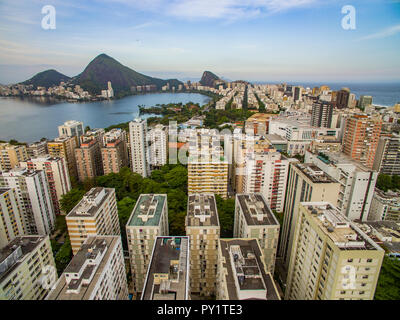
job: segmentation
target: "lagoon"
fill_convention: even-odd
[[[117,100],[90,102],[63,102],[48,99],[32,98],[16,98],[0,97],[0,140],[7,140],[14,139],[23,142],[32,142],[37,141],[44,137],[52,139],[58,136],[58,126],[69,120],[76,120],[83,121],[85,127],[89,126],[92,128],[104,128],[111,125],[131,121],[139,115],[139,106],[151,107],[158,104],[181,103],[185,104],[189,102],[197,103],[203,105],[210,101],[210,97],[196,93],[153,93],[149,94],[130,96]],[[153,116],[150,114],[145,114],[141,117],[146,118]]]

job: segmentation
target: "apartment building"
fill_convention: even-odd
[[[67,164],[65,159],[60,157],[55,158],[48,156],[44,156],[36,158],[32,158],[25,162],[21,162],[21,167],[29,168],[27,170],[40,170],[44,171],[46,175],[55,214],[60,214],[61,212],[59,201],[60,201],[62,196],[69,192],[71,189],[71,184]]]
[[[189,258],[190,254],[189,237],[156,237],[151,259],[148,269],[141,297],[141,300],[190,300],[190,273]]]
[[[188,193],[212,193],[220,195],[223,198],[227,198],[228,192],[228,161],[224,156],[224,152],[220,144],[219,135],[214,135],[210,130],[206,129],[204,130],[196,130],[194,134],[190,137],[189,144],[188,175]]]
[[[235,203],[234,232],[234,238],[254,238],[259,241],[260,247],[263,252],[264,262],[266,270],[274,275],[276,257],[280,230],[280,224],[272,212],[264,196],[259,193],[255,193],[251,194],[236,194]]]
[[[220,227],[216,202],[214,194],[191,194],[188,196],[187,215],[185,220],[186,234],[190,239],[190,268],[191,278],[190,282],[191,292],[195,294],[199,294],[203,296],[210,296],[215,295],[217,266],[218,246],[218,242],[220,235]]]
[[[55,263],[49,238],[48,236],[22,236],[16,238],[5,247],[0,250],[0,300],[41,300],[46,297],[51,287],[57,281],[57,275]]]
[[[340,184],[340,189],[337,206],[343,215],[347,217],[351,220],[367,220],[378,174],[377,172],[372,170],[359,162],[354,160],[342,153],[327,152],[320,154],[315,154],[310,152],[306,152],[305,159],[305,163],[313,163],[327,174],[337,180]]]
[[[374,161],[372,169],[386,175],[400,175],[400,135],[394,134],[394,133],[387,136],[381,136],[379,140],[375,155]]]
[[[317,101],[319,102],[314,103],[312,107],[312,109],[311,126],[316,127],[320,127],[331,128],[332,117],[333,113],[333,104],[329,102],[321,101]]]
[[[143,289],[147,271],[157,236],[169,236],[168,217],[168,212],[167,195],[163,194],[141,194],[131,214],[126,226],[126,230],[133,283],[133,289],[135,293],[143,292]]]
[[[131,170],[145,177],[150,176],[150,170],[148,149],[147,136],[147,120],[138,118],[134,120],[129,123],[129,135],[131,158]]]
[[[272,117],[277,115],[272,114],[262,113],[256,113],[250,117],[246,120],[245,127],[245,131],[247,134],[260,135],[264,136],[269,133],[269,122]]]
[[[369,212],[368,219],[370,221],[395,221],[400,222],[400,192],[396,192],[389,190],[386,193],[382,190],[376,188],[373,196]]]
[[[109,188],[96,187],[87,192],[83,198],[68,214],[66,218],[67,227],[72,249],[74,255],[77,253],[88,236],[101,235],[113,235],[120,236],[120,228],[115,193],[115,189]]]
[[[270,208],[279,212],[283,212],[288,171],[290,163],[295,163],[299,160],[284,157],[282,154],[274,149],[270,149],[258,150],[254,149],[246,152],[243,156],[244,161],[240,164],[236,164],[235,176],[235,188],[237,193],[262,193],[265,197]]]
[[[159,124],[149,131],[147,135],[147,139],[149,143],[149,155],[150,165],[153,167],[158,168],[166,164],[168,159],[168,127]]]
[[[309,201],[327,201],[336,204],[339,196],[340,184],[338,182],[315,165],[308,163],[302,164],[298,163],[290,165],[288,177],[288,183],[286,192],[284,212],[284,219],[280,239],[278,255],[283,258],[284,266],[288,267],[294,239],[294,234],[299,212],[299,206],[300,202]]]
[[[28,155],[26,146],[24,145],[14,145],[7,143],[0,143],[0,171],[8,171],[18,166],[19,166],[19,162],[28,160]]]
[[[64,137],[62,136],[71,137],[77,137],[77,142],[80,142],[80,136],[84,135],[85,131],[84,132],[83,122],[74,120],[68,120],[70,121],[66,121],[63,125],[58,126],[59,137]]]
[[[76,161],[75,154],[75,150],[78,146],[78,139],[76,136],[72,137],[67,137],[62,137],[56,138],[52,141],[48,141],[47,146],[49,155],[54,158],[61,157],[65,159],[67,163],[69,175],[71,179],[78,179],[78,174]]]
[[[347,119],[343,139],[343,152],[347,155],[371,169],[373,167],[376,150],[377,149],[382,127],[382,120],[380,116],[371,116],[356,114]]]
[[[249,299],[254,300],[280,300],[280,296],[272,276],[265,266],[265,260],[258,239],[220,239],[218,249],[218,264],[217,291],[217,300],[245,300]]]
[[[126,146],[125,142],[121,140],[117,139],[117,140],[107,142],[101,150],[103,169],[104,175],[111,173],[117,173],[124,167],[128,167],[129,163]]]
[[[55,226],[55,214],[51,198],[51,196],[45,172],[41,170],[29,170],[26,168],[17,167],[7,172],[0,173],[0,187],[7,188],[13,188],[17,197],[17,202],[20,210],[20,214],[23,219],[24,228],[27,235],[49,235],[53,230]]]
[[[292,248],[285,295],[285,299],[292,300],[373,300],[382,262],[384,255],[384,250],[379,246],[353,223],[345,217],[329,202],[302,202],[299,207],[299,217],[297,221],[294,240],[294,244]]]
[[[78,174],[79,181],[84,181],[87,179],[91,179],[95,177],[103,175],[103,167],[101,150],[101,146],[99,140],[95,139],[91,139],[81,143],[80,148],[75,148],[75,156]]]
[[[64,271],[60,277],[55,287],[47,296],[46,300],[128,300],[128,289],[122,245],[120,236],[91,235],[87,238]]]
[[[48,154],[47,143],[48,142],[47,139],[43,139],[40,141],[32,143],[27,146],[27,153],[29,158],[36,158]]]
[[[85,134],[79,137],[80,140],[80,144],[94,140],[98,141],[100,146],[102,146],[105,133],[105,130],[102,128],[94,128],[96,129],[92,129],[85,132]]]
[[[16,189],[6,188],[0,188],[0,249],[6,246],[10,242],[19,236],[23,236],[25,234],[24,225],[21,215],[17,199]]]

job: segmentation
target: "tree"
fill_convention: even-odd
[[[375,300],[400,300],[400,285],[399,287],[400,279],[400,261],[385,256],[381,269],[376,289],[375,296]]]
[[[66,236],[64,243],[60,248],[55,256],[55,261],[58,274],[59,275],[61,275],[64,270],[72,259],[72,248],[70,242],[70,240],[68,236]]]
[[[66,194],[61,197],[60,204],[61,209],[66,213],[69,213],[75,206],[83,197],[85,193],[85,190],[77,188],[73,188],[75,189],[72,189]]]
[[[235,205],[235,199],[228,199],[224,200],[223,198],[218,195],[215,195],[216,199],[217,206],[221,231],[221,238],[232,238],[233,236],[234,219]]]
[[[126,197],[121,200],[117,202],[118,213],[119,221],[121,232],[122,244],[124,249],[127,250],[126,225],[133,210],[136,203],[137,202],[133,199],[129,197]]]

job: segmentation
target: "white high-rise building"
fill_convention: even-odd
[[[80,136],[84,135],[84,132],[83,121],[70,120],[66,122],[62,125],[58,126],[59,135],[60,137],[65,136],[70,137],[77,136],[79,142],[80,140]]]
[[[150,144],[149,149],[149,153],[150,165],[155,167],[159,167],[167,164],[168,150],[168,127],[161,125],[157,125],[155,128],[150,130],[147,135],[147,139]]]
[[[128,289],[122,245],[120,236],[101,236],[97,235],[88,237],[80,249],[75,255],[57,282],[55,287],[46,298],[46,300],[128,300]]]
[[[61,157],[57,157],[53,158],[48,155],[40,157],[36,158],[33,158],[25,162],[21,162],[21,167],[25,167],[31,170],[43,170],[46,174],[51,196],[54,210],[57,215],[61,213],[59,202],[62,196],[69,192],[71,189],[71,184],[68,169],[67,163],[65,159]]]
[[[150,176],[150,169],[148,155],[148,149],[146,137],[147,133],[147,120],[138,118],[129,123],[129,132],[131,155],[131,167],[132,171],[137,173],[145,177]]]
[[[29,170],[26,168],[17,167],[7,172],[0,173],[0,187],[12,188],[16,189],[18,204],[20,208],[20,212],[23,217],[26,233],[32,235],[48,235],[53,231],[55,224],[55,215],[45,171],[39,170]]]
[[[335,179],[340,183],[340,189],[337,207],[343,214],[351,220],[360,220],[367,221],[376,183],[378,174],[376,171],[372,170],[359,162],[352,159],[343,153],[328,153],[324,156],[307,151],[305,157],[305,162],[314,164],[326,173]]]

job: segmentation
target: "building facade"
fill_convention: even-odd
[[[136,294],[143,292],[144,284],[153,249],[157,236],[169,236],[168,219],[168,212],[167,195],[159,194],[141,194],[133,210],[126,226],[127,239],[133,283],[133,289]]]
[[[87,179],[91,179],[95,177],[103,175],[103,167],[101,149],[100,143],[97,139],[93,139],[82,143],[80,147],[75,149],[75,156],[78,174],[79,181],[83,182]]]
[[[28,160],[28,155],[27,150],[25,145],[12,145],[8,143],[0,143],[0,171],[8,171],[18,166],[19,166],[19,162]]]
[[[148,149],[147,136],[147,121],[144,119],[136,119],[129,123],[129,139],[130,143],[131,163],[131,170],[145,177],[150,176],[150,170]]]
[[[190,265],[189,260],[190,252],[189,237],[157,237],[154,245],[151,259],[146,276],[143,291],[141,296],[141,300],[190,300]]]
[[[299,209],[300,214],[296,226],[294,245],[292,249],[285,296],[285,300],[373,300],[382,262],[384,255],[384,250],[328,202],[302,202]]]
[[[220,228],[217,208],[214,194],[191,194],[188,196],[187,215],[185,220],[186,234],[190,239],[190,269],[191,277],[190,281],[192,293],[199,294],[205,296],[215,296],[217,270],[218,242],[220,235]]]
[[[128,287],[121,238],[118,236],[106,236],[92,235],[87,238],[64,271],[54,288],[49,294],[46,300],[128,300]]]
[[[88,236],[95,235],[113,235],[120,236],[120,228],[115,193],[115,189],[109,188],[96,187],[87,192],[81,201],[70,211],[66,217],[66,221],[73,254],[76,254]]]
[[[17,199],[16,189],[6,188],[0,188],[0,249],[6,246],[10,242],[19,236],[23,236],[25,234],[24,225],[21,215]]]
[[[264,262],[266,270],[272,274],[274,274],[280,228],[280,224],[272,212],[265,199],[262,194],[236,194],[235,205],[234,230],[233,234],[235,238],[254,238],[259,241],[260,247],[263,252]]]
[[[5,247],[0,250],[0,300],[43,300],[49,292],[51,287],[57,280],[57,272],[49,237],[47,236],[23,236],[16,238]]]

